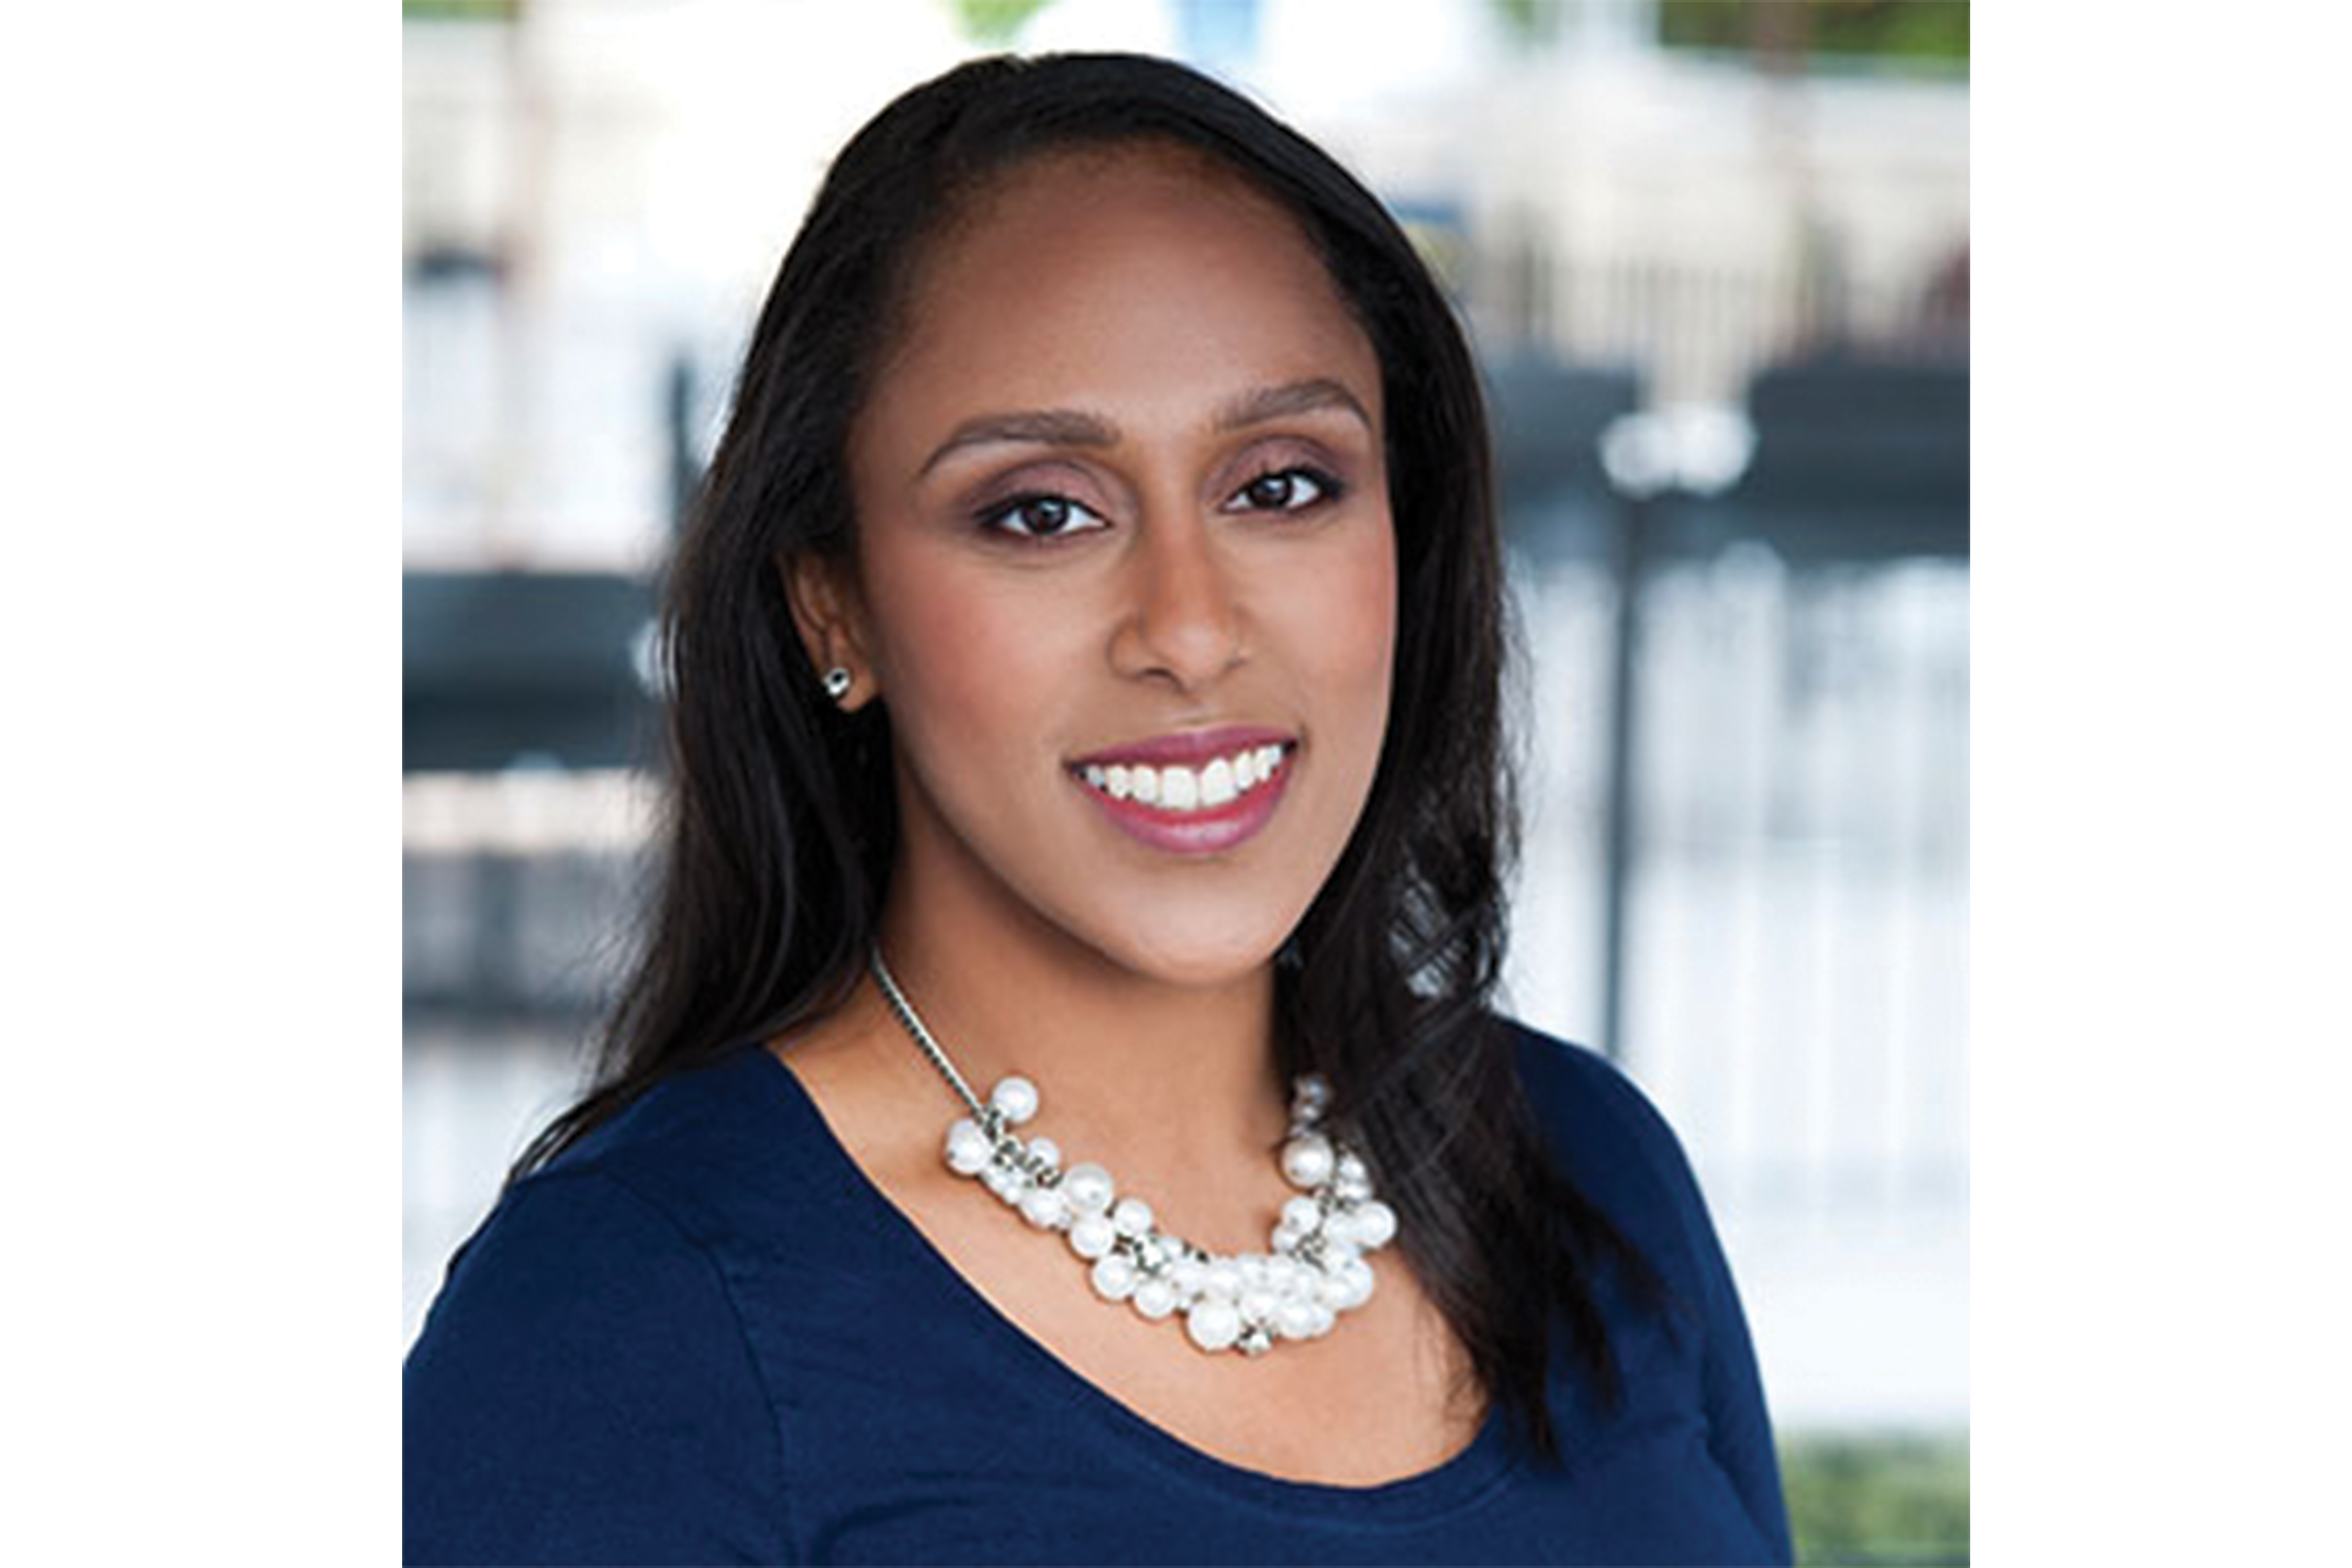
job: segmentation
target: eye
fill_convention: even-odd
[[[1339,481],[1329,474],[1310,468],[1296,467],[1265,473],[1245,483],[1224,506],[1227,511],[1261,510],[1265,511],[1298,512],[1336,499],[1343,492]]]
[[[982,526],[1005,531],[1017,538],[1049,539],[1094,531],[1108,526],[1104,520],[1083,505],[1063,496],[1041,493],[1018,496],[988,507],[979,514]]]

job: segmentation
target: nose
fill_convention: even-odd
[[[1164,514],[1147,521],[1125,567],[1124,603],[1110,650],[1114,668],[1131,678],[1163,679],[1187,691],[1213,683],[1244,658],[1243,616],[1229,560],[1222,559],[1207,521],[1197,516]]]

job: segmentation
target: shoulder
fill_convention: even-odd
[[[583,1165],[537,1173],[509,1188],[455,1257],[410,1359],[411,1374],[432,1372],[447,1360],[492,1359],[518,1377],[546,1357],[562,1358],[583,1343],[616,1342],[647,1321],[719,1303],[724,1290],[710,1250],[694,1238],[671,1214],[606,1168]]]
[[[1771,1562],[1790,1561],[1789,1529],[1754,1347],[1728,1262],[1683,1146],[1655,1105],[1612,1061],[1505,1019],[1530,1102],[1559,1162],[1578,1187],[1602,1208],[1670,1283],[1676,1299],[1696,1311],[1702,1330],[1696,1351],[1697,1391],[1711,1455],[1769,1544]]]
[[[780,1063],[757,1047],[746,1047],[664,1079],[540,1169],[509,1185],[453,1258],[416,1348],[420,1357],[515,1336],[546,1343],[563,1334],[618,1336],[638,1319],[694,1316],[719,1337],[737,1337],[732,1296],[752,1253],[789,1268],[794,1258],[824,1242],[841,1205],[823,1181],[812,1141],[823,1137]]]
[[[551,1165],[509,1187],[456,1258],[403,1371],[409,1561],[667,1560],[711,1546],[704,1530],[757,1532],[781,1457],[774,1408],[729,1276],[722,1206],[698,1194],[697,1163],[727,1158],[724,1108],[710,1101],[715,1079],[653,1094]]]
[[[781,1066],[761,1047],[747,1046],[731,1049],[708,1064],[680,1071],[659,1082],[548,1164],[539,1175],[554,1177],[597,1173],[660,1207],[691,1209],[690,1195],[716,1182],[732,1184],[748,1178],[772,1179],[792,1171],[790,1103]]]
[[[1595,1050],[1540,1032],[1514,1019],[1498,1016],[1495,1022],[1510,1043],[1521,1079],[1540,1124],[1554,1142],[1573,1148],[1597,1139],[1612,1146],[1633,1146],[1647,1163],[1683,1163],[1680,1143],[1656,1106],[1622,1069]]]
[[[757,1047],[746,1047],[660,1081],[542,1167],[506,1187],[485,1220],[451,1259],[444,1293],[483,1271],[560,1268],[588,1279],[609,1268],[622,1271],[615,1284],[630,1282],[626,1270],[642,1262],[676,1282],[697,1269],[716,1279],[726,1258],[747,1236],[775,1237],[774,1211],[803,1207],[794,1189],[808,1184],[809,1151],[782,1067]]]
[[[696,1320],[719,1331],[704,1347],[720,1346],[733,1334],[723,1261],[724,1237],[710,1167],[730,1160],[726,1138],[712,1135],[727,1120],[716,1068],[666,1080],[542,1168],[508,1185],[453,1258],[410,1359],[411,1390],[449,1363],[480,1360],[499,1373],[490,1384],[463,1379],[466,1394],[562,1372],[566,1359],[622,1342],[650,1323]],[[599,1377],[625,1375],[625,1366],[598,1367]]]
[[[1685,1147],[1659,1109],[1626,1072],[1598,1052],[1536,1030],[1513,1019],[1499,1016],[1496,1021],[1510,1042],[1531,1109],[1553,1156],[1574,1183],[1654,1256],[1660,1244],[1685,1257],[1713,1247],[1712,1228]]]

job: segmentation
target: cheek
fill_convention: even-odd
[[[1070,650],[1055,644],[1053,628],[1021,595],[968,574],[943,572],[911,561],[881,563],[868,579],[883,691],[901,742],[921,757],[980,759],[1023,743],[1034,749],[1049,670],[1069,668]]]
[[[1293,601],[1300,612],[1292,617],[1306,664],[1317,672],[1318,683],[1329,692],[1349,694],[1347,715],[1350,729],[1365,729],[1375,750],[1384,727],[1392,669],[1396,621],[1396,574],[1392,534],[1385,526],[1368,533],[1360,546],[1328,559],[1313,577],[1311,591]]]

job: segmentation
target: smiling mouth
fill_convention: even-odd
[[[1171,763],[1156,766],[1141,763],[1086,764],[1071,770],[1087,786],[1110,800],[1150,807],[1163,815],[1179,817],[1220,810],[1278,780],[1287,768],[1297,742],[1273,742],[1241,748],[1196,766]]]

